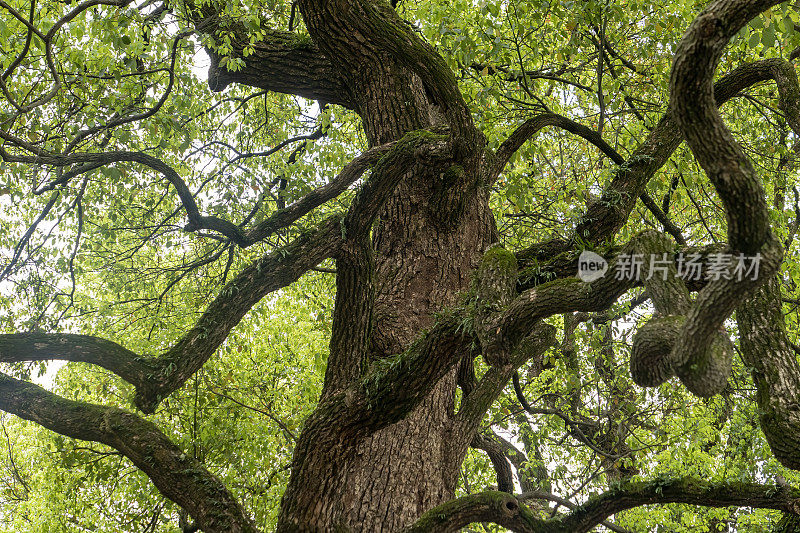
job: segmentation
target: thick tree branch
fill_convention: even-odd
[[[707,355],[717,331],[739,303],[754,291],[778,270],[784,250],[771,231],[769,213],[763,188],[752,164],[725,125],[717,109],[713,78],[718,63],[729,40],[749,21],[778,1],[718,0],[707,7],[690,26],[677,48],[670,81],[670,108],[684,137],[724,204],[728,227],[728,242],[733,252],[761,256],[760,273],[755,280],[719,279],[713,281],[701,291],[681,330],[672,352],[673,359],[693,364],[709,359]],[[792,73],[796,89],[796,76]]]
[[[680,144],[683,137],[673,117],[673,110],[668,110],[647,138],[615,172],[610,182],[606,187],[599,201],[591,204],[576,227],[576,236],[585,241],[596,244],[610,239],[625,223],[635,204],[636,198],[640,196],[649,180],[666,162]],[[797,78],[792,64],[783,59],[776,58],[758,61],[738,67],[718,80],[714,85],[714,100],[716,105],[720,106],[747,88],[764,81],[775,80],[783,101],[790,102],[797,91]],[[537,263],[541,264],[564,252],[569,251],[574,245],[573,239],[563,240],[552,240],[538,243],[516,254],[522,266]],[[561,275],[573,275],[575,264],[565,265],[559,264],[547,267]]]
[[[675,479],[661,479],[645,482],[624,483],[618,488],[591,499],[575,509],[561,521],[562,529],[554,530],[575,533],[588,532],[608,517],[618,512],[645,505],[671,503],[682,503],[710,507],[746,507],[781,510],[795,515],[800,514],[800,491],[771,485],[733,482],[711,483],[695,478],[687,477]]]
[[[458,498],[445,503],[430,510],[424,514],[412,525],[404,529],[401,533],[457,533],[464,527],[470,524],[478,522],[492,522],[517,533],[546,533],[560,531],[548,528],[546,521],[536,518],[528,508],[520,503],[518,499],[512,495],[505,492],[493,491],[487,491]]]
[[[149,477],[161,493],[188,511],[201,529],[210,533],[257,533],[255,525],[224,485],[199,462],[189,456],[173,443],[152,423],[118,408],[100,406],[67,400],[34,385],[0,374],[0,409],[41,425],[46,428],[72,438],[103,443],[121,452]]]
[[[752,376],[757,388],[756,400],[759,408],[759,420],[765,436],[775,457],[786,467],[800,471],[800,367],[791,342],[787,335],[780,297],[780,284],[778,278],[773,277],[746,302],[737,308],[736,317],[740,336],[741,352],[744,363],[752,369]]]
[[[514,485],[512,468],[510,463],[504,452],[504,448],[495,440],[491,437],[477,432],[473,437],[470,443],[470,447],[484,451],[490,460],[496,473],[497,481],[497,489],[502,492],[510,493],[514,493]]]
[[[579,506],[567,499],[566,499],[545,491],[530,491],[528,492],[524,492],[516,497],[522,502],[525,502],[529,500],[542,500],[552,502],[564,507],[569,510],[573,510]],[[618,526],[606,520],[599,523],[599,524],[608,529],[617,533],[631,533],[626,529]]]
[[[292,94],[353,109],[354,103],[339,70],[335,69],[326,56],[309,38],[293,32],[266,30],[267,36],[253,45],[253,53],[245,57],[243,51],[250,43],[246,30],[233,22],[227,30],[233,32],[231,57],[242,58],[245,66],[233,72],[220,64],[223,58],[210,46],[205,46],[211,61],[208,74],[208,83],[210,90],[218,92],[223,90],[232,82],[281,93]],[[200,27],[205,28],[211,18],[207,18],[200,23]]]
[[[212,301],[196,324],[169,350],[157,357],[141,357],[110,341],[88,336],[57,334],[13,334],[0,336],[0,361],[7,362],[54,359],[85,362],[101,366],[115,373],[136,387],[135,404],[144,412],[151,413],[161,400],[178,388],[211,357],[233,328],[259,300],[266,295],[295,281],[307,271],[327,258],[336,254],[341,242],[341,216],[333,216],[316,228],[301,235],[288,245],[254,262],[226,285],[216,299]]]
[[[143,387],[153,369],[145,363],[146,359],[116,343],[108,340],[86,335],[47,333],[24,333],[22,334],[0,334],[0,362],[8,363],[34,361],[59,360],[88,363],[105,368],[137,387]]]
[[[465,526],[477,522],[491,522],[507,528],[517,533],[586,533],[616,513],[641,506],[654,504],[679,503],[710,507],[747,507],[780,510],[793,515],[800,515],[800,491],[788,488],[750,483],[713,483],[689,477],[674,479],[658,479],[646,482],[625,483],[572,509],[570,513],[545,520],[536,518],[518,498],[506,493],[489,491],[462,497],[443,504],[427,512],[413,525],[405,529],[404,533],[425,533],[456,532]]]

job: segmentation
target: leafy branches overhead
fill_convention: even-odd
[[[479,521],[522,532],[701,530],[763,531],[800,517],[800,426],[799,303],[797,158],[800,130],[797,15],[792,7],[774,1],[714,0],[705,5],[648,0],[561,2],[319,0],[214,2],[0,0],[0,410],[15,415],[0,419],[0,530],[197,531],[456,531]],[[736,276],[740,257],[759,262],[754,276]],[[686,275],[687,257],[703,275]]]

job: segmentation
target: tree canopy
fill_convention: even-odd
[[[302,531],[514,531],[519,532],[800,531],[800,266],[797,234],[800,221],[800,89],[795,62],[800,55],[800,14],[795,3],[764,0],[422,0],[142,0],[0,0],[0,531],[211,532]],[[608,270],[587,278],[586,256]]]

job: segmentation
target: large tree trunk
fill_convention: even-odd
[[[354,530],[373,531],[393,531],[411,523],[425,511],[454,497],[457,474],[466,449],[463,436],[456,436],[452,418],[454,412],[455,372],[450,371],[415,409],[401,421],[379,430],[357,443],[341,442],[337,451],[332,453],[326,440],[311,444],[303,457],[294,457],[317,475],[293,477],[287,499],[295,498],[314,504],[314,508],[295,509],[283,519],[313,530],[332,530],[343,527]],[[387,287],[377,296],[376,307],[384,313],[376,313],[373,348],[380,345],[381,351],[372,350],[371,357],[378,357],[400,351],[431,322],[432,313],[454,302],[458,292],[466,288],[475,257],[490,243],[493,234],[492,227],[487,224],[485,198],[472,197],[471,215],[449,231],[432,232],[413,204],[402,197],[396,197],[386,215],[388,224],[411,229],[410,235],[389,235],[396,244],[378,256],[378,283]],[[314,485],[293,486],[314,478],[327,481],[326,486]],[[413,180],[418,176],[413,174],[406,179]]]
[[[425,511],[453,498],[459,468],[466,449],[463,438],[455,438],[453,419],[456,378],[452,369],[404,419],[355,441],[337,441],[332,450],[330,438],[312,440],[305,430],[295,454],[293,473],[283,504],[280,530],[316,530],[393,531],[411,523]],[[367,363],[404,351],[415,338],[433,323],[433,313],[456,303],[456,296],[468,287],[470,275],[485,248],[495,240],[496,230],[488,203],[488,190],[478,185],[478,169],[483,146],[477,146],[456,157],[446,172],[419,164],[408,170],[382,210],[373,233],[375,295],[367,353]],[[420,77],[390,54],[351,40],[344,47],[338,40],[329,50],[324,47],[332,32],[358,35],[357,23],[336,12],[317,13],[318,6],[302,5],[310,32],[333,60],[352,73],[348,78],[371,146],[398,140],[409,131],[447,127],[447,120]],[[352,355],[328,363],[341,366],[356,363],[359,348],[352,346]],[[327,378],[323,398],[336,385]],[[334,320],[357,320],[351,316],[337,315]]]

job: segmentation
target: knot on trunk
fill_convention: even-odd
[[[511,302],[515,295],[516,282],[518,275],[516,258],[513,254],[498,244],[494,244],[485,252],[473,281],[472,293],[474,293],[471,312],[475,325],[476,333],[481,345],[484,357],[490,365],[502,365],[508,362],[511,348],[501,333],[500,320],[501,313]]]
[[[780,245],[771,239],[762,247],[757,257],[761,270],[751,278],[741,279],[736,253],[720,254],[726,260],[715,263],[715,279],[704,288],[695,302],[691,300],[685,284],[678,274],[673,246],[668,236],[652,231],[641,233],[631,241],[633,250],[645,258],[642,266],[641,279],[656,308],[657,316],[638,329],[634,337],[630,363],[632,377],[638,385],[651,387],[659,385],[676,374],[691,393],[701,397],[711,397],[725,388],[731,370],[734,348],[722,325],[737,304],[772,274],[780,263],[781,251],[777,249]]]

